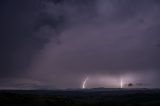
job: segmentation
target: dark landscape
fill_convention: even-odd
[[[41,106],[156,106],[160,105],[160,90],[158,89],[110,89],[100,88],[96,88],[94,89],[87,89],[83,90],[79,89],[73,90],[68,89],[66,90],[1,90],[0,93],[0,106],[36,106],[34,105]]]

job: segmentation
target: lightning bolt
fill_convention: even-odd
[[[82,87],[84,90],[86,87],[86,85],[88,78],[87,76],[83,82]]]
[[[123,80],[124,79],[120,78],[120,88],[123,88]]]

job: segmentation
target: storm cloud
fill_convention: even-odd
[[[15,34],[8,34],[7,40],[13,37],[15,40],[12,39],[7,42],[9,51],[4,51],[4,54],[12,50],[9,55],[13,62],[7,61],[5,65],[10,68],[5,71],[1,71],[4,76],[4,80],[13,78],[15,82],[24,83],[33,83],[40,82],[37,84],[58,88],[69,88],[80,87],[83,80],[86,76],[90,76],[92,82],[98,82],[90,86],[99,86],[98,80],[102,77],[105,79],[105,77],[119,78],[121,76],[130,76],[133,82],[139,81],[137,82],[154,83],[151,87],[159,87],[158,80],[160,65],[160,50],[159,46],[160,42],[159,30],[160,22],[160,14],[159,16],[160,5],[158,0],[109,0],[67,0],[69,1],[39,0],[32,2],[29,0],[28,4],[24,10],[15,14],[16,18],[14,19],[21,19],[23,23],[16,21],[20,24],[10,23],[9,24],[15,26],[15,30],[12,26],[10,30],[14,30]],[[101,86],[109,87],[105,82]],[[25,16],[22,14],[26,9]],[[19,3],[22,5],[18,0],[15,4]],[[30,6],[34,8],[26,8]],[[18,78],[14,78],[18,74]],[[131,77],[135,76],[135,80]],[[16,79],[22,80],[20,82]],[[13,47],[16,48],[12,51]],[[2,59],[4,62],[6,59]]]

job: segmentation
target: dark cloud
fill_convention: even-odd
[[[11,1],[7,0],[3,1],[3,0],[1,5],[3,6],[1,10],[2,11],[1,16],[1,23],[2,23],[0,27],[1,29],[1,52],[1,71],[2,69],[1,74],[3,77],[3,74],[9,76],[7,75],[20,74],[22,70],[22,74],[24,73],[26,69],[29,65],[34,54],[38,52],[42,47],[43,49],[43,45],[48,42],[50,38],[42,36],[36,35],[36,33],[39,33],[43,28],[41,27],[50,26],[54,28],[53,25],[56,24],[54,19],[50,20],[48,15],[48,17],[43,14],[44,5],[44,1],[40,0],[31,0],[23,1],[19,0]]]
[[[62,88],[71,87],[80,87],[81,80],[85,77],[89,75],[93,81],[91,86],[96,86],[97,83],[105,83],[100,80],[100,76],[105,77],[105,75],[112,78],[106,80],[110,80],[114,82],[118,82],[111,79],[115,77],[125,76],[129,79],[126,75],[130,76],[132,80],[130,81],[134,81],[131,75],[134,74],[135,79],[140,79],[137,81],[146,81],[150,84],[154,80],[154,87],[156,85],[159,74],[160,64],[160,53],[159,44],[160,38],[159,34],[160,14],[159,16],[160,5],[158,0],[122,0],[55,0],[28,0],[24,2],[20,0],[11,1],[7,0],[0,3],[4,5],[0,9],[2,11],[0,20],[3,24],[0,25],[1,43],[1,61],[0,59],[1,67],[1,76],[3,76],[3,80],[15,79],[11,83],[33,83],[39,82],[43,85],[58,87]],[[96,79],[100,81],[95,84],[93,83]],[[21,82],[17,81],[17,79],[23,80]],[[147,78],[143,75],[147,75]]]

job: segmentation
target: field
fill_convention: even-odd
[[[1,90],[0,93],[0,106],[160,106],[160,90],[158,89],[110,89],[100,88],[96,88],[94,89],[88,89],[84,90],[78,89],[56,90]]]

